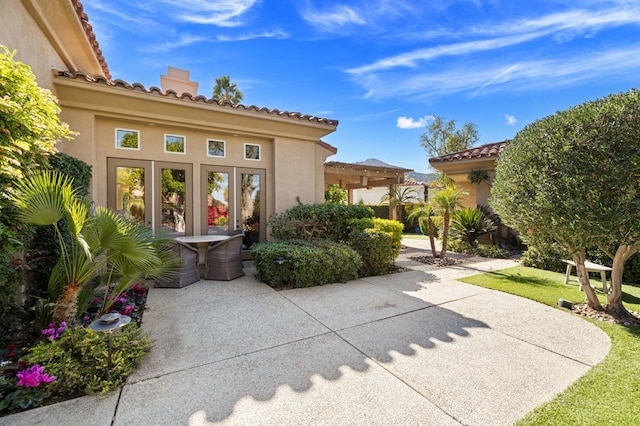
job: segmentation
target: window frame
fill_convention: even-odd
[[[206,151],[207,157],[218,158],[226,158],[226,141],[221,139],[206,138]],[[209,143],[212,142],[218,142],[222,143],[222,155],[220,155],[210,154]]]
[[[115,148],[118,149],[129,150],[133,150],[140,151],[141,141],[140,132],[139,130],[120,128],[116,127],[115,130]],[[134,148],[130,147],[124,147],[120,145],[119,135],[117,134],[120,132],[134,133],[137,134],[137,147]]]
[[[261,161],[261,144],[251,143],[244,143],[244,150],[243,157],[245,160],[254,161]],[[254,146],[258,147],[257,156],[259,158],[253,158],[247,157],[247,148],[250,146]]]
[[[164,141],[163,145],[164,153],[173,154],[185,155],[187,150],[187,143],[186,136],[174,134],[166,133],[164,135]],[[180,138],[182,139],[183,147],[183,151],[171,151],[167,150],[167,138],[169,137],[176,138]]]

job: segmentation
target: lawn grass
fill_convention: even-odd
[[[555,398],[534,410],[516,424],[520,425],[603,425],[608,424],[625,425],[640,424],[640,332],[640,328],[629,328],[619,325],[589,320],[609,335],[612,346],[610,352],[603,362],[597,365]],[[563,274],[519,266],[513,268],[467,277],[460,281],[525,297],[555,307],[560,297],[577,303],[584,301],[584,295],[578,291],[578,286],[576,282],[565,284]],[[631,310],[640,312],[640,287],[623,285],[625,306]],[[593,279],[593,286],[597,288],[601,283]],[[604,294],[597,295],[603,301],[607,298]],[[550,380],[554,378],[540,378]]]
[[[402,238],[413,239],[424,239],[428,240],[429,238],[429,236],[428,235],[420,234],[410,234],[404,233],[402,236]]]

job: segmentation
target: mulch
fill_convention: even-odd
[[[629,311],[629,316],[619,317],[612,315],[605,310],[601,311],[589,307],[586,303],[573,305],[572,311],[577,314],[585,317],[604,322],[619,324],[629,327],[640,327],[640,313],[633,311]]]

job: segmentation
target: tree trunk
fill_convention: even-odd
[[[611,283],[609,292],[607,296],[607,304],[606,308],[607,312],[617,317],[622,317],[630,315],[623,305],[622,296],[622,280],[625,262],[630,257],[637,252],[640,247],[640,243],[632,245],[620,245],[616,251],[613,261],[611,276]]]
[[[442,247],[440,255],[441,260],[445,257],[446,253],[448,238],[448,237],[450,214],[448,211],[445,211],[443,215],[443,228],[442,243]]]
[[[65,287],[62,293],[58,298],[55,303],[53,311],[53,320],[58,324],[64,321],[69,325],[75,323],[77,312],[77,298],[81,287],[74,283],[68,283]]]
[[[436,258],[437,254],[435,246],[435,228],[432,220],[430,216],[427,219],[428,231],[430,242],[431,247],[432,257]]]
[[[580,252],[573,255],[573,259],[576,265],[576,271],[579,281],[587,299],[587,305],[592,308],[600,311],[603,310],[602,306],[599,301],[593,289],[590,284],[588,274],[586,270],[584,265],[585,259],[585,255],[584,250]]]

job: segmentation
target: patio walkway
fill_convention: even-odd
[[[444,268],[429,266],[410,260],[404,253],[396,264],[412,269],[407,272],[306,289],[277,291],[255,280],[249,264],[246,277],[230,282],[203,281],[182,289],[151,289],[143,326],[155,338],[155,346],[121,391],[106,398],[86,397],[1,418],[0,425],[207,425],[218,424],[245,425],[509,425],[562,390],[605,357],[610,347],[609,339],[601,330],[574,315],[527,300],[455,281],[459,277],[513,266],[512,260],[485,260]],[[424,250],[429,241],[404,239],[408,252]]]

